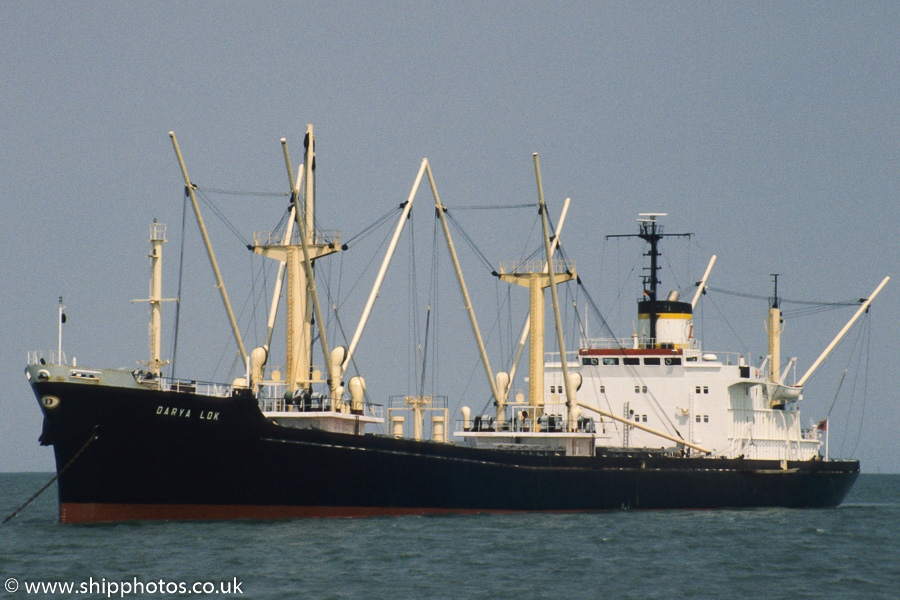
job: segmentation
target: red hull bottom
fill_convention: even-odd
[[[70,523],[84,523],[141,520],[185,520],[276,519],[309,518],[360,518],[376,516],[406,516],[456,514],[512,513],[517,511],[508,510],[384,507],[346,506],[276,506],[128,504],[86,503],[60,503],[59,522]],[[541,511],[546,512],[587,512],[583,511]]]

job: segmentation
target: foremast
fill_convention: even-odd
[[[131,302],[148,302],[150,306],[149,337],[150,360],[144,364],[148,367],[148,371],[157,377],[161,375],[161,368],[170,362],[161,360],[161,302],[166,301],[175,301],[175,299],[162,299],[162,247],[166,240],[166,225],[159,223],[154,219],[150,232],[151,253],[147,256],[151,259],[151,273],[149,293],[149,299],[134,300]]]

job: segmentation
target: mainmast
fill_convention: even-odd
[[[514,380],[517,369],[532,327],[531,311],[530,309],[524,323],[509,373],[509,377],[510,381]],[[571,199],[566,198],[560,217],[557,222],[551,245],[551,254],[554,253],[558,245],[561,232],[567,214]],[[539,361],[543,361],[543,355],[535,357]],[[548,272],[546,264],[544,267],[544,273]],[[542,362],[538,364],[542,371],[543,364]],[[532,368],[530,364],[529,371],[530,373]],[[535,389],[530,385],[530,389]],[[530,377],[535,377],[531,374]],[[543,389],[542,384],[540,389]]]
[[[572,430],[574,425],[574,389],[570,393],[565,350],[561,329],[556,284],[576,279],[574,263],[552,259],[558,241],[558,237],[551,244],[539,167],[538,155],[534,153],[533,158],[538,189],[539,205],[545,250],[545,260],[505,263],[501,263],[500,280],[529,288],[530,293],[529,328],[529,409],[536,428],[544,406],[543,390],[544,386],[545,306],[544,289],[549,287],[551,290],[565,390],[566,389],[568,430]],[[501,408],[498,404],[498,419],[502,419]],[[504,374],[507,381],[511,376]]]

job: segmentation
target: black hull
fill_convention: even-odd
[[[54,445],[59,481],[60,520],[68,522],[141,519],[281,518],[311,516],[538,511],[578,512],[617,509],[703,509],[729,507],[833,507],[841,503],[859,474],[859,461],[777,461],[668,457],[639,452],[589,457],[571,457],[476,448],[371,435],[359,436],[277,426],[265,419],[251,395],[218,398],[182,393],[59,382],[43,382],[32,385],[38,398],[50,395],[60,398],[58,407],[45,408],[44,440]]]

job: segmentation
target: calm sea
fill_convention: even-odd
[[[900,597],[900,475],[862,475],[844,505],[828,510],[615,511],[597,514],[559,515],[538,514],[383,518],[325,520],[139,523],[76,525],[56,523],[55,488],[51,488],[6,525],[0,526],[0,576],[8,598],[215,597],[333,599],[517,598],[570,599],[779,598],[894,599]],[[0,474],[0,517],[5,517],[50,479],[43,474]],[[72,593],[28,593],[28,585],[72,582]]]

